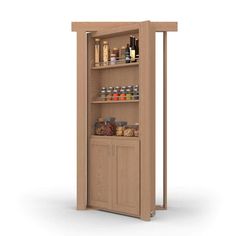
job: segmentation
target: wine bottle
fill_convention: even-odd
[[[130,63],[130,46],[128,43],[127,46],[125,50],[125,61],[126,63]]]
[[[130,53],[131,53],[131,49],[133,42],[133,37],[134,36],[130,35],[130,44],[129,45],[130,49]]]
[[[135,53],[136,49],[135,51],[135,37],[133,36],[132,40],[132,44],[130,54],[131,62],[135,62],[136,60],[135,55],[136,57]]]
[[[136,58],[140,59],[139,58],[139,41],[140,40],[136,39],[136,43],[135,46],[136,50],[135,55],[136,53]]]

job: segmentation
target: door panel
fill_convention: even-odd
[[[111,209],[112,201],[112,190],[111,186],[112,182],[111,175],[111,142],[108,140],[95,140],[91,139],[90,143],[88,163],[88,205],[94,207],[102,208],[107,209]]]
[[[139,215],[139,141],[116,140],[114,144],[113,172],[113,209],[116,211],[135,215]]]

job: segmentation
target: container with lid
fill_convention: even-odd
[[[112,90],[108,89],[106,95],[106,99],[107,101],[111,101],[112,99],[113,93],[112,95]]]
[[[116,121],[116,136],[123,136],[124,134],[124,128],[127,124],[127,122],[125,121]]]
[[[116,63],[116,54],[111,54],[110,60],[110,64],[113,65],[117,64]]]
[[[105,101],[106,99],[106,94],[107,96],[106,91],[107,90],[101,90],[100,93],[100,100]]]
[[[139,90],[136,88],[134,88],[133,93],[133,100],[138,100],[139,98]]]
[[[115,101],[119,100],[119,93],[116,89],[114,90],[113,91],[113,100]]]
[[[128,89],[130,88],[126,89],[126,100],[132,100],[132,94],[130,89]]]
[[[128,125],[124,127],[124,136],[129,137],[133,137],[134,136],[134,132],[133,128],[129,125]]]
[[[117,48],[113,48],[112,53],[113,54],[117,55],[116,56],[116,58],[119,58],[119,49]]]
[[[100,40],[101,39],[97,38],[95,40],[95,60],[94,60],[95,62],[95,66],[99,66],[100,64]]]
[[[103,63],[104,65],[108,65],[109,55],[109,48],[108,41],[103,41]]]
[[[120,61],[123,62],[125,61],[125,53],[126,47],[124,46],[122,46],[120,50]]]
[[[98,118],[95,124],[95,135],[105,135],[105,122],[103,118]]]
[[[104,119],[105,123],[105,132],[104,132],[106,136],[112,136],[116,134],[116,127],[115,118],[113,117],[107,117]]]
[[[126,93],[124,89],[121,89],[120,92],[119,100],[126,100]]]

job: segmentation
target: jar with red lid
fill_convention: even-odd
[[[121,89],[120,92],[119,100],[126,100],[126,91],[123,89]]]
[[[114,90],[113,91],[113,99],[114,101],[118,101],[119,99],[119,93],[116,89]]]

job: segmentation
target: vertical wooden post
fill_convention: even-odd
[[[167,32],[163,32],[163,208],[166,209],[167,209]]]
[[[87,205],[87,36],[85,30],[78,30],[77,33],[77,209],[81,210],[86,209]]]
[[[150,220],[150,216],[155,210],[155,33],[152,26],[150,22],[144,22],[140,24],[139,40],[140,38],[140,59],[139,72],[140,94],[140,104],[139,108],[140,120],[140,137],[141,141],[140,158],[141,173],[140,184],[140,215],[141,219],[146,220]]]

